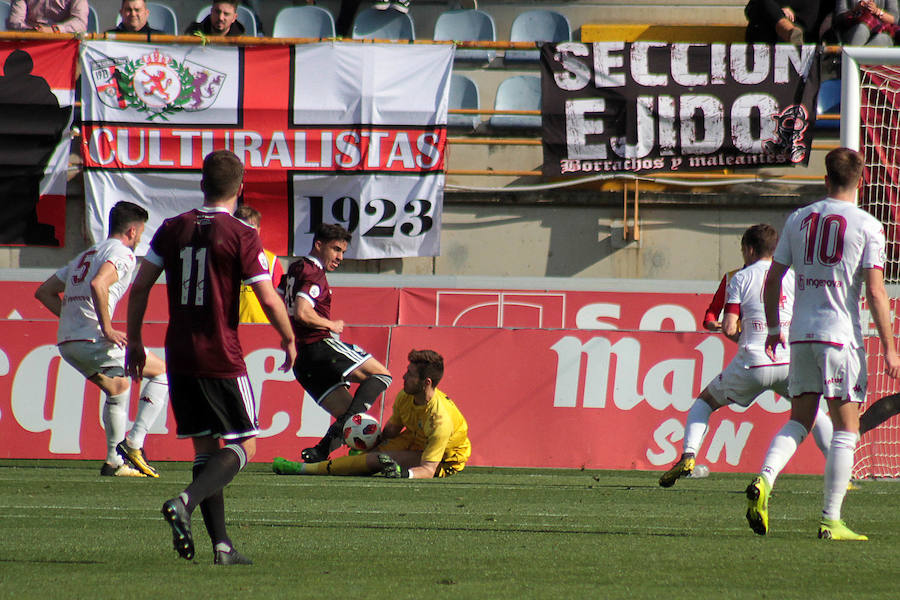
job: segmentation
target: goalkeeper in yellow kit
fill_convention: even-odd
[[[408,356],[409,365],[403,376],[403,390],[397,394],[393,407],[393,412],[383,428],[380,444],[368,452],[315,463],[293,462],[277,456],[273,462],[273,472],[284,475],[368,475],[379,472],[389,478],[420,478],[447,477],[463,469],[471,454],[471,444],[468,438],[466,420],[453,401],[436,387],[444,374],[443,357],[433,350],[411,350]]]

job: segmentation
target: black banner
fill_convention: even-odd
[[[807,165],[815,122],[821,52],[814,46],[638,42],[568,43],[543,45],[541,57],[542,78],[543,172],[545,176],[579,176],[608,173],[758,168],[766,166]]]

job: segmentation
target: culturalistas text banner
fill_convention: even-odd
[[[4,207],[0,214],[0,245],[29,245],[62,246],[65,239],[65,197],[73,113],[76,58],[78,50],[78,40],[60,41],[0,41],[0,64],[2,71],[0,78],[0,195]]]
[[[543,173],[549,176],[636,172],[698,170],[804,164],[808,163],[815,121],[820,52],[813,46],[641,42],[569,43],[542,46]]]
[[[145,245],[162,220],[198,205],[203,200],[198,183],[203,157],[215,149],[232,149],[246,166],[243,201],[261,210],[263,243],[278,255],[308,253],[314,229],[321,222],[342,222],[354,235],[348,258],[381,258],[438,254],[445,165],[447,99],[453,54],[453,45],[421,47],[327,43],[288,47],[253,47],[157,46],[152,44],[91,41],[82,45],[83,143],[89,224],[95,240],[105,237],[107,214],[113,203],[124,198],[145,205],[151,214]]]

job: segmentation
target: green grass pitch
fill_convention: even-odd
[[[171,545],[171,535],[159,512],[161,503],[188,484],[190,466],[186,463],[157,463],[161,479],[100,478],[99,462],[0,460],[0,598],[301,598],[380,599],[615,598],[896,598],[900,550],[900,490],[895,482],[864,482],[846,498],[843,514],[851,527],[870,536],[869,542],[827,542],[815,538],[821,503],[821,476],[782,476],[770,503],[770,535],[755,536],[746,525],[744,489],[751,476],[713,473],[708,479],[682,480],[669,490],[657,487],[658,473],[644,472],[470,468],[448,480],[398,481],[375,477],[292,477],[272,475],[267,464],[252,464],[225,490],[230,533],[237,547],[257,563],[250,567],[213,567],[210,543],[197,510],[193,523],[197,555],[191,563],[178,558]]]

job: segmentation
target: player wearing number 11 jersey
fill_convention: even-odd
[[[165,343],[172,405],[179,437],[191,437],[195,453],[192,483],[177,496],[163,503],[162,513],[172,530],[174,547],[182,558],[193,559],[194,552],[190,513],[199,505],[213,545],[215,564],[247,564],[251,561],[236,551],[226,531],[223,489],[254,455],[258,430],[256,407],[237,333],[241,281],[251,285],[268,319],[281,336],[281,345],[287,354],[282,369],[289,370],[295,356],[294,338],[283,303],[274,290],[260,239],[255,229],[232,216],[242,189],[243,164],[231,151],[212,152],[204,158],[201,186],[204,196],[203,206],[166,220],[155,233],[147,257],[135,281],[128,308],[127,368],[130,374],[139,374],[144,366],[141,331],[150,289],[164,269],[166,273],[169,317]]]
[[[885,240],[881,223],[855,205],[855,198],[864,163],[862,154],[847,148],[838,148],[827,154],[825,183],[829,197],[797,210],[788,217],[766,280],[764,298],[768,334],[765,345],[767,354],[774,360],[776,346],[786,342],[777,316],[783,276],[790,266],[795,270],[794,316],[790,328],[791,360],[789,372],[789,392],[792,399],[791,419],[809,428],[821,395],[826,398],[834,428],[831,445],[827,456],[824,479],[824,505],[818,533],[820,538],[839,540],[864,540],[868,538],[852,531],[842,522],[840,512],[851,474],[859,426],[859,404],[865,399],[867,382],[865,351],[860,324],[859,305],[862,286],[865,281],[867,302],[883,348],[887,374],[895,379],[900,373],[900,362],[894,344],[888,299],[884,284]],[[748,520],[753,510],[767,510],[768,488],[757,478],[746,491],[751,503]],[[754,509],[754,495],[760,496]]]

